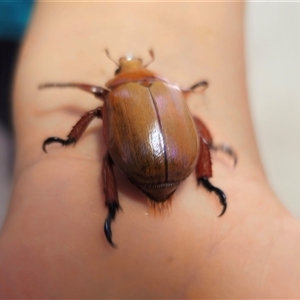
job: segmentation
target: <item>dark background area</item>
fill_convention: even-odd
[[[24,34],[28,22],[30,17],[33,6],[33,1],[6,1],[0,2],[0,122],[8,133],[12,135],[11,106],[11,90],[14,68],[20,43]]]
[[[10,196],[13,170],[13,165],[15,149],[14,142],[12,120],[11,94],[15,67],[19,49],[23,37],[33,8],[34,2],[30,0],[18,1],[9,0],[7,1],[0,1],[0,209],[0,229],[4,220],[8,205],[8,201]]]
[[[13,75],[14,68],[19,47],[19,42],[11,40],[0,40],[0,121],[6,131],[10,134],[12,134],[12,129],[11,108],[11,90]]]

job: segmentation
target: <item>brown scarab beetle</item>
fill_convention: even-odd
[[[89,92],[104,102],[102,106],[88,112],[79,120],[65,139],[57,137],[48,137],[43,144],[43,149],[46,153],[46,146],[52,143],[59,143],[65,146],[76,143],[94,118],[103,118],[103,133],[107,148],[107,153],[103,160],[103,186],[105,197],[105,204],[108,209],[108,215],[104,224],[104,232],[109,243],[115,247],[112,238],[111,224],[120,208],[117,187],[113,167],[115,163],[130,181],[142,191],[150,200],[151,205],[161,207],[170,200],[180,183],[184,180],[196,169],[196,174],[198,185],[202,184],[208,191],[213,192],[218,196],[223,209],[220,216],[225,213],[227,205],[226,196],[222,190],[212,185],[209,180],[212,174],[210,150],[221,150],[233,157],[235,162],[237,161],[235,153],[228,147],[224,145],[214,146],[211,135],[201,120],[192,117],[186,103],[186,96],[201,87],[206,88],[209,84],[205,81],[199,82],[187,89],[182,89],[160,76],[146,69],[149,64],[143,66],[141,59],[136,58],[122,57],[119,62],[114,78],[106,83],[106,88],[80,83],[48,83],[40,85],[39,89],[54,87],[74,87]],[[153,61],[154,57],[152,49],[149,52]],[[107,56],[111,59],[107,50]]]

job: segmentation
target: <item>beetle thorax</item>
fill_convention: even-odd
[[[143,68],[142,64],[142,60],[137,58],[121,58],[119,61],[120,69],[119,73],[123,72],[134,71],[138,70]]]

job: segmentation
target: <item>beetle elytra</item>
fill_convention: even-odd
[[[46,153],[46,146],[52,143],[59,143],[64,146],[76,143],[94,118],[99,118],[103,120],[103,135],[108,150],[103,160],[102,174],[103,178],[103,188],[105,196],[105,204],[108,210],[108,215],[104,223],[104,231],[108,242],[113,246],[111,223],[115,218],[117,213],[121,208],[119,203],[117,185],[113,168],[114,164],[118,166],[129,180],[143,192],[150,200],[152,206],[161,205],[169,201],[181,182],[186,179],[195,169],[198,184],[217,195],[223,208],[220,217],[225,213],[227,205],[225,193],[220,189],[212,185],[209,179],[212,175],[210,150],[221,150],[233,157],[236,163],[236,156],[232,149],[223,145],[215,146],[209,131],[200,119],[192,117],[186,103],[186,96],[201,87],[206,88],[209,84],[205,81],[201,81],[187,89],[183,89],[147,69],[148,64],[143,66],[142,59],[122,57],[119,62],[114,78],[106,83],[106,88],[83,83],[48,83],[40,85],[39,89],[54,87],[64,88],[69,87],[77,88],[93,94],[97,98],[103,100],[103,105],[92,110],[83,115],[65,139],[57,137],[48,137],[43,144],[43,149]],[[151,63],[154,58],[153,53],[150,49]],[[107,50],[107,56],[111,59]]]

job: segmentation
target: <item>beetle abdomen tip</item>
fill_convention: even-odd
[[[166,200],[167,201],[161,202],[157,202],[150,199],[148,199],[148,204],[150,213],[153,213],[155,216],[156,214],[163,215],[168,214],[168,216],[171,212],[172,195],[171,197]]]

